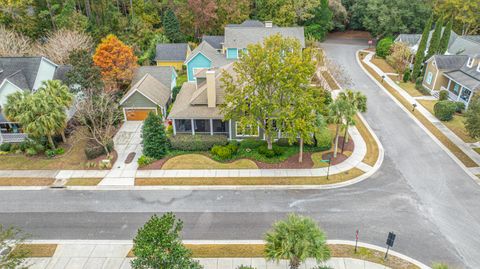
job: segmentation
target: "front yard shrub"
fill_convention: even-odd
[[[244,140],[240,142],[240,147],[243,148],[255,149],[259,147],[267,144],[266,141],[257,139],[249,138],[248,139],[244,139]]]
[[[422,88],[423,90],[423,84],[422,86],[423,81],[423,77],[418,77],[415,81],[415,88],[420,91]]]
[[[172,125],[168,125],[166,129],[166,133],[167,137],[169,137],[173,136],[173,127]]]
[[[26,155],[31,156],[37,155],[38,153],[35,148],[31,147],[32,148],[27,148],[25,151]]]
[[[387,37],[382,39],[378,42],[376,49],[376,55],[381,58],[386,58],[390,53],[391,46],[394,44],[393,40],[391,37]]]
[[[165,128],[162,117],[153,113],[149,113],[147,118],[145,119],[144,124],[142,128],[143,150],[143,155],[156,159],[160,159],[164,157],[167,153],[168,149],[168,140],[165,132]]]
[[[450,101],[438,101],[434,106],[434,113],[436,117],[442,121],[448,121],[452,119],[455,112],[457,108],[457,106],[456,102]]]
[[[447,90],[441,90],[439,93],[439,100],[441,101],[448,100],[448,95],[449,95]]]
[[[463,113],[465,109],[465,103],[461,102],[462,101],[458,101],[454,103],[456,103],[456,113]]]
[[[281,138],[276,141],[276,145],[281,146],[289,146],[290,144],[287,138]]]
[[[231,149],[227,146],[219,146],[217,145],[213,147],[211,151],[213,155],[217,157],[222,160],[227,160],[232,158],[232,153]]]
[[[138,165],[141,167],[148,165],[154,162],[155,160],[156,159],[143,155],[142,156],[141,155],[137,161]]]
[[[58,148],[54,150],[50,149],[49,149],[45,151],[45,155],[49,158],[52,158],[58,155],[61,155],[65,153],[65,152],[64,148]]]
[[[327,150],[331,148],[332,146],[332,140],[333,138],[331,133],[329,129],[328,128],[324,128],[319,131],[320,132],[315,133],[316,145],[321,151]]]
[[[9,152],[11,150],[12,146],[12,144],[8,143],[4,143],[0,145],[0,151],[7,152]]]
[[[404,73],[403,76],[403,82],[405,83],[409,81],[411,76],[411,70],[407,68]]]
[[[94,159],[102,155],[106,154],[105,149],[101,146],[96,144],[90,143],[92,144],[87,144],[86,148],[84,150],[86,156],[88,160]],[[112,139],[107,145],[107,147],[110,153],[113,150],[114,144]]]
[[[179,134],[169,138],[172,149],[188,151],[207,151],[211,149],[215,145],[223,145],[221,146],[227,145],[228,141],[226,136],[222,135],[187,135]]]
[[[264,146],[260,146],[257,150],[258,152],[268,158],[273,158],[273,157],[282,155],[285,151],[283,148],[273,144],[272,149],[268,149],[267,145],[262,145]]]
[[[230,141],[228,145],[226,146],[229,148],[232,153],[232,154],[236,154],[238,151],[239,147],[239,143],[236,141]]]
[[[249,266],[241,265],[237,267],[235,268],[237,269],[257,269],[255,267]]]

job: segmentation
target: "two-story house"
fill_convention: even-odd
[[[245,52],[248,45],[262,42],[266,37],[277,34],[284,36],[298,39],[303,49],[305,46],[304,29],[300,27],[278,27],[269,22],[263,22],[252,20],[248,20],[240,24],[226,25],[224,36],[204,36],[200,45],[194,49],[186,61],[188,81],[184,83],[178,95],[168,116],[172,121],[174,134],[217,134],[226,135],[229,139],[264,138],[261,128],[255,127],[244,130],[239,130],[235,121],[225,121],[219,107],[224,101],[225,91],[221,81],[221,75],[223,71],[235,76],[232,64]]]

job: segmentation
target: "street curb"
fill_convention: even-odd
[[[380,83],[374,78],[372,74],[366,70],[364,66],[363,66],[359,57],[359,52],[367,52],[363,50],[356,51],[356,57],[357,63],[361,68],[373,81],[378,86],[411,118],[416,124],[430,136],[435,143],[441,147],[443,151],[447,153],[464,171],[468,175],[474,180],[474,182],[480,185],[480,179],[474,174],[447,148],[414,116],[401,104],[399,100],[398,100]],[[372,51],[367,53],[373,53]]]
[[[133,240],[28,240],[23,243],[30,244],[46,244],[69,245],[133,245]],[[265,241],[261,240],[183,240],[184,244],[194,245],[198,245],[233,244],[253,244],[251,245],[265,244]],[[430,267],[417,260],[405,255],[390,249],[389,254],[391,255],[409,262],[417,266],[422,269],[431,269]],[[358,242],[358,246],[375,250],[386,253],[387,249],[382,247],[371,244],[360,242]],[[355,241],[343,240],[327,240],[327,244],[334,244],[355,246]]]

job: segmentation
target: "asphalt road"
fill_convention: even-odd
[[[394,249],[428,264],[440,261],[445,261],[460,268],[480,268],[480,187],[419,127],[380,89],[365,75],[355,61],[354,52],[362,46],[344,45],[331,41],[323,44],[330,56],[346,67],[354,83],[353,88],[363,91],[368,97],[369,110],[364,116],[377,134],[385,148],[385,160],[379,171],[367,180],[349,187],[334,190],[222,191],[77,191],[58,190],[38,191],[0,191],[0,224],[20,226],[36,239],[131,239],[137,230],[153,213],[174,212],[185,221],[184,239],[261,239],[273,222],[282,218],[290,212],[298,212],[315,218],[331,239],[353,240],[356,228],[360,230],[360,241],[384,246],[387,233],[393,230],[397,235]]]

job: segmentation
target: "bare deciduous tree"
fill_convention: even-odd
[[[342,87],[347,88],[345,87],[350,87],[352,83],[352,81],[350,77],[343,66],[327,58],[325,58],[325,64],[328,70],[335,79]]]
[[[11,30],[6,29],[4,25],[0,25],[0,56],[23,56],[30,55],[32,47],[31,40],[27,37],[21,34]]]
[[[35,54],[47,57],[49,59],[58,64],[67,64],[69,57],[70,53],[75,50],[89,50],[93,47],[93,43],[92,38],[87,34],[82,32],[71,30],[65,29],[61,29],[48,35],[47,39],[45,43],[36,43],[34,47]]]
[[[102,91],[97,91],[87,90],[84,97],[77,104],[76,119],[89,130],[86,135],[88,139],[96,142],[97,144],[102,146],[109,157],[110,152],[108,148],[108,143],[112,140],[116,128],[115,123],[119,122],[121,118],[118,105],[113,95]]]

